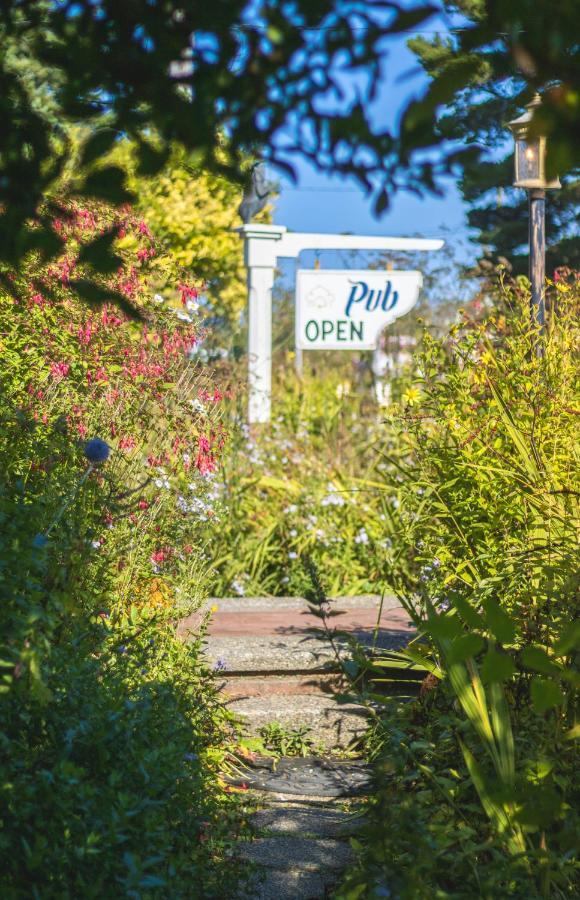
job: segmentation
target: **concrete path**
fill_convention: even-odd
[[[347,746],[364,732],[366,721],[364,708],[351,704],[338,705],[333,696],[346,688],[336,656],[327,639],[314,632],[322,625],[302,598],[227,598],[207,601],[209,606],[216,606],[206,640],[208,657],[223,676],[223,692],[231,709],[246,720],[250,733],[257,734],[263,726],[275,721],[286,728],[309,727],[314,740],[330,749]],[[412,631],[407,614],[392,597],[384,600],[379,621],[380,598],[376,596],[361,596],[332,601],[332,626],[369,645],[375,640],[378,647],[393,649],[406,644]],[[188,630],[196,631],[203,614],[203,609],[181,622],[180,631],[185,636]],[[337,639],[344,657],[349,655],[348,636]]]
[[[348,837],[356,829],[361,797],[369,787],[369,771],[360,761],[338,760],[331,752],[351,745],[367,729],[366,709],[356,703],[338,703],[334,696],[347,688],[339,661],[350,656],[349,636],[384,649],[395,649],[407,643],[413,631],[407,615],[391,597],[380,604],[380,597],[366,596],[341,599],[331,604],[333,627],[345,633],[337,638],[338,658],[327,638],[315,632],[322,624],[302,598],[229,598],[209,601],[206,607],[180,623],[180,631],[185,640],[189,631],[195,634],[208,607],[215,606],[206,640],[206,653],[215,669],[221,673],[224,700],[245,724],[248,735],[257,735],[263,726],[276,722],[287,730],[308,727],[310,740],[328,752],[324,758],[267,760],[257,758],[237,780],[246,783],[259,808],[250,818],[255,838],[238,846],[239,855],[253,865],[253,873],[249,885],[232,900],[321,900],[329,896],[353,856]]]
[[[348,840],[360,824],[360,794],[366,789],[368,777],[360,766],[352,763],[331,762],[331,773],[319,770],[325,766],[324,760],[280,760],[279,767],[285,762],[290,770],[271,774],[270,779],[261,775],[263,789],[253,788],[254,795],[263,806],[249,818],[255,834],[254,840],[240,845],[238,854],[254,866],[248,885],[240,891],[236,900],[322,900],[327,897],[340,878],[342,872],[355,858]],[[289,789],[299,790],[301,784],[308,788],[308,793],[288,793]],[[276,774],[280,775],[280,790],[276,790]]]

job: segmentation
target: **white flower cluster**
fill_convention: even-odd
[[[333,485],[329,484],[327,487],[328,492],[322,500],[320,505],[323,507],[334,506],[341,507],[345,505],[346,501],[342,495],[337,492]]]
[[[157,469],[158,477],[154,479],[154,483],[156,487],[167,490],[170,488],[170,484],[169,479],[164,469],[158,466]]]
[[[370,540],[369,536],[364,527],[361,528],[356,535],[354,539],[355,543],[360,544],[367,544]]]
[[[189,500],[182,495],[179,495],[176,502],[179,509],[183,513],[196,515],[199,519],[206,519],[208,512],[213,512],[212,504],[201,498],[195,497]]]

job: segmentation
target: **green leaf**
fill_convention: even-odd
[[[509,643],[513,641],[515,637],[515,627],[510,615],[503,610],[496,601],[491,598],[486,598],[482,604],[485,612],[487,627],[498,642],[505,643]]]
[[[444,614],[446,615],[434,615],[429,617],[425,627],[436,639],[446,639],[459,637],[462,632],[461,623],[456,615]]]
[[[117,205],[134,202],[135,196],[125,187],[126,173],[119,166],[107,166],[90,173],[86,178],[78,193],[84,196],[94,197]]]
[[[374,208],[374,214],[379,216],[388,208],[390,203],[389,196],[386,190],[382,190],[378,195],[375,201]]]
[[[432,16],[441,12],[436,6],[429,5],[425,5],[416,9],[399,11],[395,19],[386,26],[387,33],[394,34],[404,31],[410,31],[415,29]]]
[[[505,831],[509,824],[507,817],[502,805],[497,803],[492,793],[489,789],[483,772],[473,754],[463,741],[459,739],[460,746],[464,757],[469,774],[478,794],[484,810],[499,832]]]
[[[111,303],[117,306],[129,317],[137,321],[141,318],[139,311],[132,306],[122,294],[113,290],[102,286],[88,279],[76,279],[69,282],[69,287],[85,302],[91,306],[100,307],[107,303]]]
[[[531,686],[531,694],[533,706],[538,713],[543,713],[549,709],[564,703],[565,698],[560,688],[555,682],[550,679],[534,677]]]
[[[574,621],[565,627],[561,633],[555,645],[554,649],[557,656],[567,655],[570,651],[580,649],[580,621]]]
[[[93,133],[88,139],[83,146],[80,158],[80,165],[85,166],[91,164],[107,154],[112,148],[117,138],[117,134],[113,129],[107,128],[102,128]]]
[[[90,265],[98,271],[104,274],[111,274],[116,271],[123,265],[123,259],[112,251],[112,246],[116,238],[116,228],[111,228],[91,242],[84,245],[79,254],[79,262]]]
[[[466,599],[458,594],[452,594],[450,597],[450,601],[466,624],[473,628],[480,628],[484,627],[483,619],[479,614]]]
[[[449,660],[455,662],[461,662],[477,655],[481,650],[484,643],[482,637],[474,633],[463,635],[453,640],[448,653]]]
[[[522,661],[527,668],[549,675],[560,675],[560,670],[552,661],[544,649],[537,646],[525,647],[521,654]]]
[[[158,174],[166,164],[170,156],[171,148],[169,144],[160,149],[157,149],[147,142],[139,142],[138,152],[139,160],[137,168],[137,174],[147,177]]]
[[[489,650],[482,665],[482,678],[487,684],[507,681],[513,676],[515,669],[515,664],[511,657],[503,653],[499,653],[493,650]]]
[[[22,256],[29,252],[38,252],[42,260],[46,262],[54,258],[63,251],[64,241],[49,225],[37,228],[24,230],[18,243],[18,252]]]
[[[562,807],[562,802],[561,798],[555,789],[548,785],[533,785],[527,784],[523,792],[520,808],[516,810],[515,818],[521,825],[543,827],[550,825],[560,814]]]

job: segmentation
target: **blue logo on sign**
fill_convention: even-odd
[[[380,309],[385,312],[394,308],[398,301],[398,291],[394,290],[391,281],[387,280],[384,290],[369,289],[369,285],[363,281],[349,282],[353,285],[345,307],[345,315],[350,317],[351,313],[351,308],[356,304],[364,303],[366,310],[370,312]]]

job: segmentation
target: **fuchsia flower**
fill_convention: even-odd
[[[186,306],[188,300],[196,300],[198,296],[198,290],[194,286],[184,283],[177,285],[180,292],[180,297],[182,305]]]
[[[144,220],[140,220],[137,226],[139,233],[144,235],[152,239],[152,234],[147,224]]]
[[[50,370],[51,374],[56,381],[60,381],[69,374],[70,370],[70,366],[68,363],[60,362],[53,362],[50,366]]]
[[[209,438],[201,434],[198,439],[198,451],[195,462],[195,465],[201,475],[205,475],[214,471],[216,467],[216,462],[213,454],[211,451],[211,444]]]
[[[173,548],[169,547],[165,547],[158,550],[152,553],[151,557],[151,561],[155,564],[160,565],[172,558],[174,554]]]

